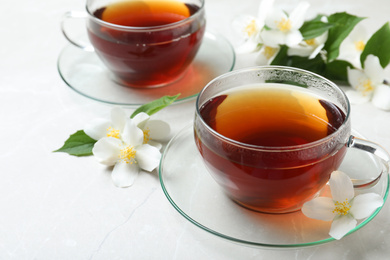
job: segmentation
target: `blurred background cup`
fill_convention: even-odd
[[[194,126],[195,141],[208,171],[229,197],[240,205],[255,211],[270,213],[285,213],[299,210],[305,202],[317,196],[329,179],[332,172],[338,169],[349,147],[375,154],[382,163],[383,169],[375,179],[355,180],[355,187],[368,187],[375,184],[383,173],[389,173],[389,154],[378,145],[351,135],[350,104],[345,94],[336,84],[314,73],[294,68],[275,66],[267,66],[241,69],[224,74],[211,81],[200,93],[197,99]]]
[[[204,6],[204,0],[120,0],[116,1],[104,0],[88,0],[86,4],[86,12],[68,11],[64,16],[61,24],[62,32],[71,43],[87,51],[95,51],[99,57],[111,73],[113,80],[120,84],[131,87],[142,88],[161,87],[174,82],[182,77],[194,58],[201,44],[206,24]],[[84,43],[80,40],[72,37],[72,33],[66,25],[70,19],[87,19],[87,32],[90,43]]]

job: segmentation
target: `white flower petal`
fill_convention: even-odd
[[[357,105],[366,103],[370,101],[371,97],[371,95],[363,95],[362,93],[355,90],[349,90],[345,92],[348,97],[349,100],[351,104],[357,104]]]
[[[305,15],[310,5],[308,2],[300,2],[296,8],[290,13],[289,18],[291,22],[292,29],[299,29],[303,24],[305,20]]]
[[[320,52],[325,45],[326,44],[320,44],[313,50],[314,51],[310,54],[309,59],[314,59]]]
[[[145,128],[150,130],[150,138],[154,140],[160,141],[164,141],[168,139],[169,138],[170,130],[170,125],[164,121],[160,120],[149,120],[146,125]]]
[[[144,139],[144,135],[143,131],[139,128],[137,126],[133,120],[131,119],[127,119],[126,122],[122,135],[122,138],[125,143],[130,145],[134,146],[134,147],[142,144]]]
[[[341,44],[340,47],[340,53],[338,57],[338,59],[343,60],[345,60],[349,62],[356,68],[361,68],[360,56],[363,50],[362,48],[366,43],[369,37],[369,36],[365,28],[359,22],[354,28],[348,36],[344,40]],[[363,44],[363,46],[360,45]]]
[[[102,138],[107,136],[107,130],[111,125],[110,121],[109,121],[105,119],[95,119],[90,122],[85,126],[84,131],[88,136],[96,140],[98,140]]]
[[[269,11],[268,14],[265,19],[265,23],[268,27],[272,29],[279,30],[278,25],[279,27],[279,22],[281,22],[283,20],[287,20],[288,18],[285,12],[282,10],[278,8],[275,8]]]
[[[313,50],[314,49],[310,46],[306,46],[299,45],[289,48],[288,49],[288,55],[291,56],[297,56],[306,57],[310,56]]]
[[[350,63],[355,68],[361,69],[360,54],[359,52],[359,54],[352,48],[354,48],[353,45],[344,44],[343,50],[342,51],[340,47],[340,53],[338,57],[336,58],[339,60],[344,60]]]
[[[254,20],[258,28],[259,31],[263,25],[258,24],[258,21],[256,17],[249,15],[239,15],[234,19],[232,23],[232,27],[235,32],[239,34],[239,37],[243,38],[245,40],[249,39],[250,37],[246,31],[247,26],[251,24]]]
[[[383,199],[380,195],[373,193],[365,193],[367,194],[362,194],[358,195],[353,199],[351,208],[349,212],[350,212],[355,219],[360,219],[365,218],[371,215],[375,210],[383,205]]]
[[[158,148],[156,149],[161,150],[162,146],[162,144],[158,142],[152,141],[154,140],[149,140],[148,144],[152,146]]]
[[[97,141],[94,146],[92,150],[92,152],[95,157],[100,163],[111,166],[115,164],[119,158],[120,151],[120,147],[122,142],[118,139],[110,137],[106,137]]]
[[[137,177],[140,171],[138,166],[134,162],[133,164],[122,162],[118,162],[114,167],[114,168],[111,175],[113,183],[118,187],[128,187],[132,185]]]
[[[358,41],[362,41],[365,43],[366,43],[370,36],[364,25],[361,23],[360,23],[356,25],[348,36],[347,36],[346,40],[351,42],[353,43]]]
[[[258,13],[258,18],[259,26],[262,28],[264,25],[265,20],[268,14],[272,9],[273,4],[274,0],[262,0],[259,6]]]
[[[380,64],[379,58],[377,56],[371,55],[367,55],[366,59],[364,62],[364,72],[371,81],[372,81],[373,85],[377,85],[383,83],[385,75],[385,74],[384,70]]]
[[[250,53],[255,52],[258,48],[259,43],[256,41],[254,37],[252,37],[250,38],[242,44],[236,47],[235,49],[237,53],[242,54]]]
[[[138,164],[140,168],[149,172],[153,171],[159,164],[161,156],[159,149],[150,145],[146,144],[143,145],[138,147],[137,148],[136,159]]]
[[[257,56],[255,61],[257,65],[269,65],[272,60],[275,57],[271,57],[271,59],[269,59],[265,56],[264,52],[260,52]]]
[[[348,215],[341,215],[337,217],[333,220],[329,234],[331,236],[336,239],[340,239],[344,236],[350,231],[354,228],[356,227],[357,222],[351,215],[347,214]]]
[[[349,176],[343,172],[339,171],[334,171],[331,175],[329,182],[332,196],[333,200],[341,203],[348,199],[349,201],[354,197],[354,193],[353,184]]]
[[[263,30],[261,33],[261,37],[265,45],[272,47],[279,47],[279,44],[284,45],[282,44],[286,44],[286,34],[280,31],[276,30]]]
[[[389,109],[390,111],[390,86],[382,84],[381,84],[376,87],[376,88],[373,95],[372,100],[373,105],[380,109],[388,111]]]
[[[286,39],[285,37],[286,41],[285,44],[290,47],[294,46],[300,43],[303,39],[303,37],[299,30],[291,30],[288,34],[287,32]]]
[[[304,204],[301,210],[304,215],[310,218],[322,220],[326,221],[330,221],[333,220],[336,215],[333,211],[335,207],[335,205],[332,199],[328,197],[319,197],[305,203]]]
[[[328,38],[328,31],[326,31],[326,32],[319,36],[315,38],[316,42],[318,45],[322,44],[324,45]]]
[[[363,82],[369,79],[368,78],[363,71],[355,69],[350,69],[348,66],[347,70],[348,74],[348,81],[351,86],[355,89],[358,89],[362,82]]]
[[[112,126],[113,128],[118,130],[123,131],[125,125],[126,119],[126,114],[124,110],[118,107],[114,107],[111,111],[111,118]]]
[[[132,120],[133,120],[135,125],[139,127],[140,129],[144,129],[144,128],[148,121],[150,117],[149,115],[143,112],[138,113],[136,116],[134,116]]]

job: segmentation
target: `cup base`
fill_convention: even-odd
[[[284,214],[293,213],[298,211],[301,209],[302,205],[297,206],[297,207],[285,209],[280,209],[274,208],[276,209],[265,208],[248,205],[237,200],[230,198],[230,199],[238,205],[249,210],[261,213],[270,214]]]
[[[138,89],[144,89],[159,88],[163,87],[168,86],[180,80],[184,77],[188,70],[187,68],[186,70],[177,76],[168,80],[164,81],[160,81],[158,80],[154,81],[142,82],[134,83],[134,81],[129,81],[124,79],[117,76],[112,73],[110,73],[110,79],[116,83],[125,87],[133,88]]]
[[[304,203],[317,197],[323,192],[324,186],[323,188],[312,196],[312,197],[308,198],[304,201],[292,206],[286,207],[272,207],[274,208],[267,206],[267,207],[256,205],[250,205],[248,204],[231,197],[230,195],[225,192],[226,196],[238,205],[249,210],[256,212],[268,214],[284,214],[293,213],[301,210],[302,207]]]

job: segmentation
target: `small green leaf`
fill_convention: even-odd
[[[346,84],[348,83],[348,74],[347,69],[348,67],[353,68],[353,65],[346,61],[342,60],[335,60],[331,62],[326,64],[325,71],[323,75],[325,77],[331,80],[335,81],[339,81]]]
[[[304,39],[304,40],[308,40],[313,39],[323,34],[331,28],[334,26],[332,24],[321,22],[323,21],[311,20],[313,21],[308,21],[304,23],[300,29],[300,31]]]
[[[138,114],[142,112],[144,112],[148,114],[150,116],[155,113],[159,111],[167,106],[171,104],[178,98],[180,94],[178,94],[174,96],[164,96],[156,100],[152,101],[149,103],[143,105],[136,109],[130,117],[131,118],[133,118]]]
[[[381,27],[378,31],[373,34],[366,44],[366,45],[360,57],[362,67],[364,67],[364,62],[367,56],[371,54],[378,57],[380,61],[381,66],[384,68],[389,64],[390,60],[390,29],[389,22],[386,23],[386,24]]]
[[[308,59],[308,57],[292,56],[290,57],[292,66],[314,72],[315,73],[322,75],[324,70],[325,70],[325,63],[320,54],[318,54],[315,58],[311,59]]]
[[[325,63],[322,59],[320,55],[318,55],[313,59],[308,59],[308,57],[292,56],[288,56],[288,47],[283,45],[275,58],[272,62],[271,65],[278,65],[294,67],[303,69],[311,71],[315,73],[322,74],[325,68]]]
[[[87,135],[83,130],[80,130],[70,136],[65,142],[63,146],[57,150],[53,151],[56,152],[63,152],[76,156],[87,156],[92,155],[92,149],[96,141]]]
[[[327,56],[328,61],[333,61],[338,57],[339,53],[339,48],[344,39],[346,38],[353,29],[360,21],[364,19],[364,18],[351,15],[347,13],[343,12],[344,13],[336,13],[329,16],[328,19],[329,23],[334,25],[329,30],[328,38],[325,44],[324,49],[327,51],[328,57]]]
[[[272,59],[271,65],[275,65],[292,66],[289,63],[289,58],[287,53],[288,49],[289,48],[285,45],[282,45],[279,51],[273,60]]]

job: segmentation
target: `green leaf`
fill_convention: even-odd
[[[96,141],[87,135],[83,130],[80,130],[70,136],[65,142],[63,146],[57,150],[53,151],[56,152],[63,152],[76,156],[87,156],[92,155],[92,149]]]
[[[313,39],[323,34],[331,28],[333,27],[333,24],[325,23],[321,21],[317,21],[316,19],[314,20],[305,22],[300,29],[300,31],[304,39],[304,40],[308,40]]]
[[[289,58],[287,53],[288,49],[288,47],[284,45],[282,45],[279,51],[273,60],[272,59],[271,65],[277,65],[290,66],[289,63]]]
[[[149,103],[143,105],[136,109],[130,117],[131,118],[133,118],[138,114],[142,112],[144,112],[148,114],[150,116],[155,113],[159,111],[169,105],[173,103],[180,95],[181,94],[178,94],[174,96],[164,96],[160,98]]]
[[[351,15],[347,13],[343,12],[344,13],[336,13],[329,16],[328,19],[329,23],[333,25],[329,30],[328,38],[325,44],[324,48],[327,52],[328,58],[327,56],[328,61],[333,61],[338,57],[339,53],[339,47],[342,42],[359,22],[364,19],[364,18]]]
[[[288,48],[284,46],[272,62],[272,65],[276,65],[289,66],[304,69],[316,73],[334,81],[339,81],[343,83],[347,83],[347,67],[353,67],[349,62],[345,61],[337,60],[327,63],[322,59],[319,53],[314,59],[308,59],[307,57],[293,56],[288,56],[287,52]]]
[[[316,58],[310,59],[307,58],[309,57],[291,56],[291,62],[292,66],[314,72],[315,73],[322,75],[324,70],[325,70],[325,63],[320,54],[315,57]]]
[[[362,67],[364,67],[364,62],[367,56],[371,54],[378,57],[380,61],[381,66],[384,68],[389,64],[390,60],[390,29],[389,22],[388,22],[382,26],[378,31],[373,34],[366,44],[366,45],[360,57]]]
[[[346,61],[342,60],[335,60],[331,62],[326,64],[325,70],[323,74],[323,76],[334,81],[339,81],[343,83],[348,83],[348,74],[347,69],[348,67],[353,68],[353,65]]]
[[[292,56],[288,56],[288,47],[286,46],[282,46],[279,52],[274,59],[271,64],[272,65],[278,65],[294,67],[303,69],[311,71],[315,73],[322,74],[325,68],[325,63],[322,59],[320,55],[318,55],[313,59],[308,59],[308,57]]]

